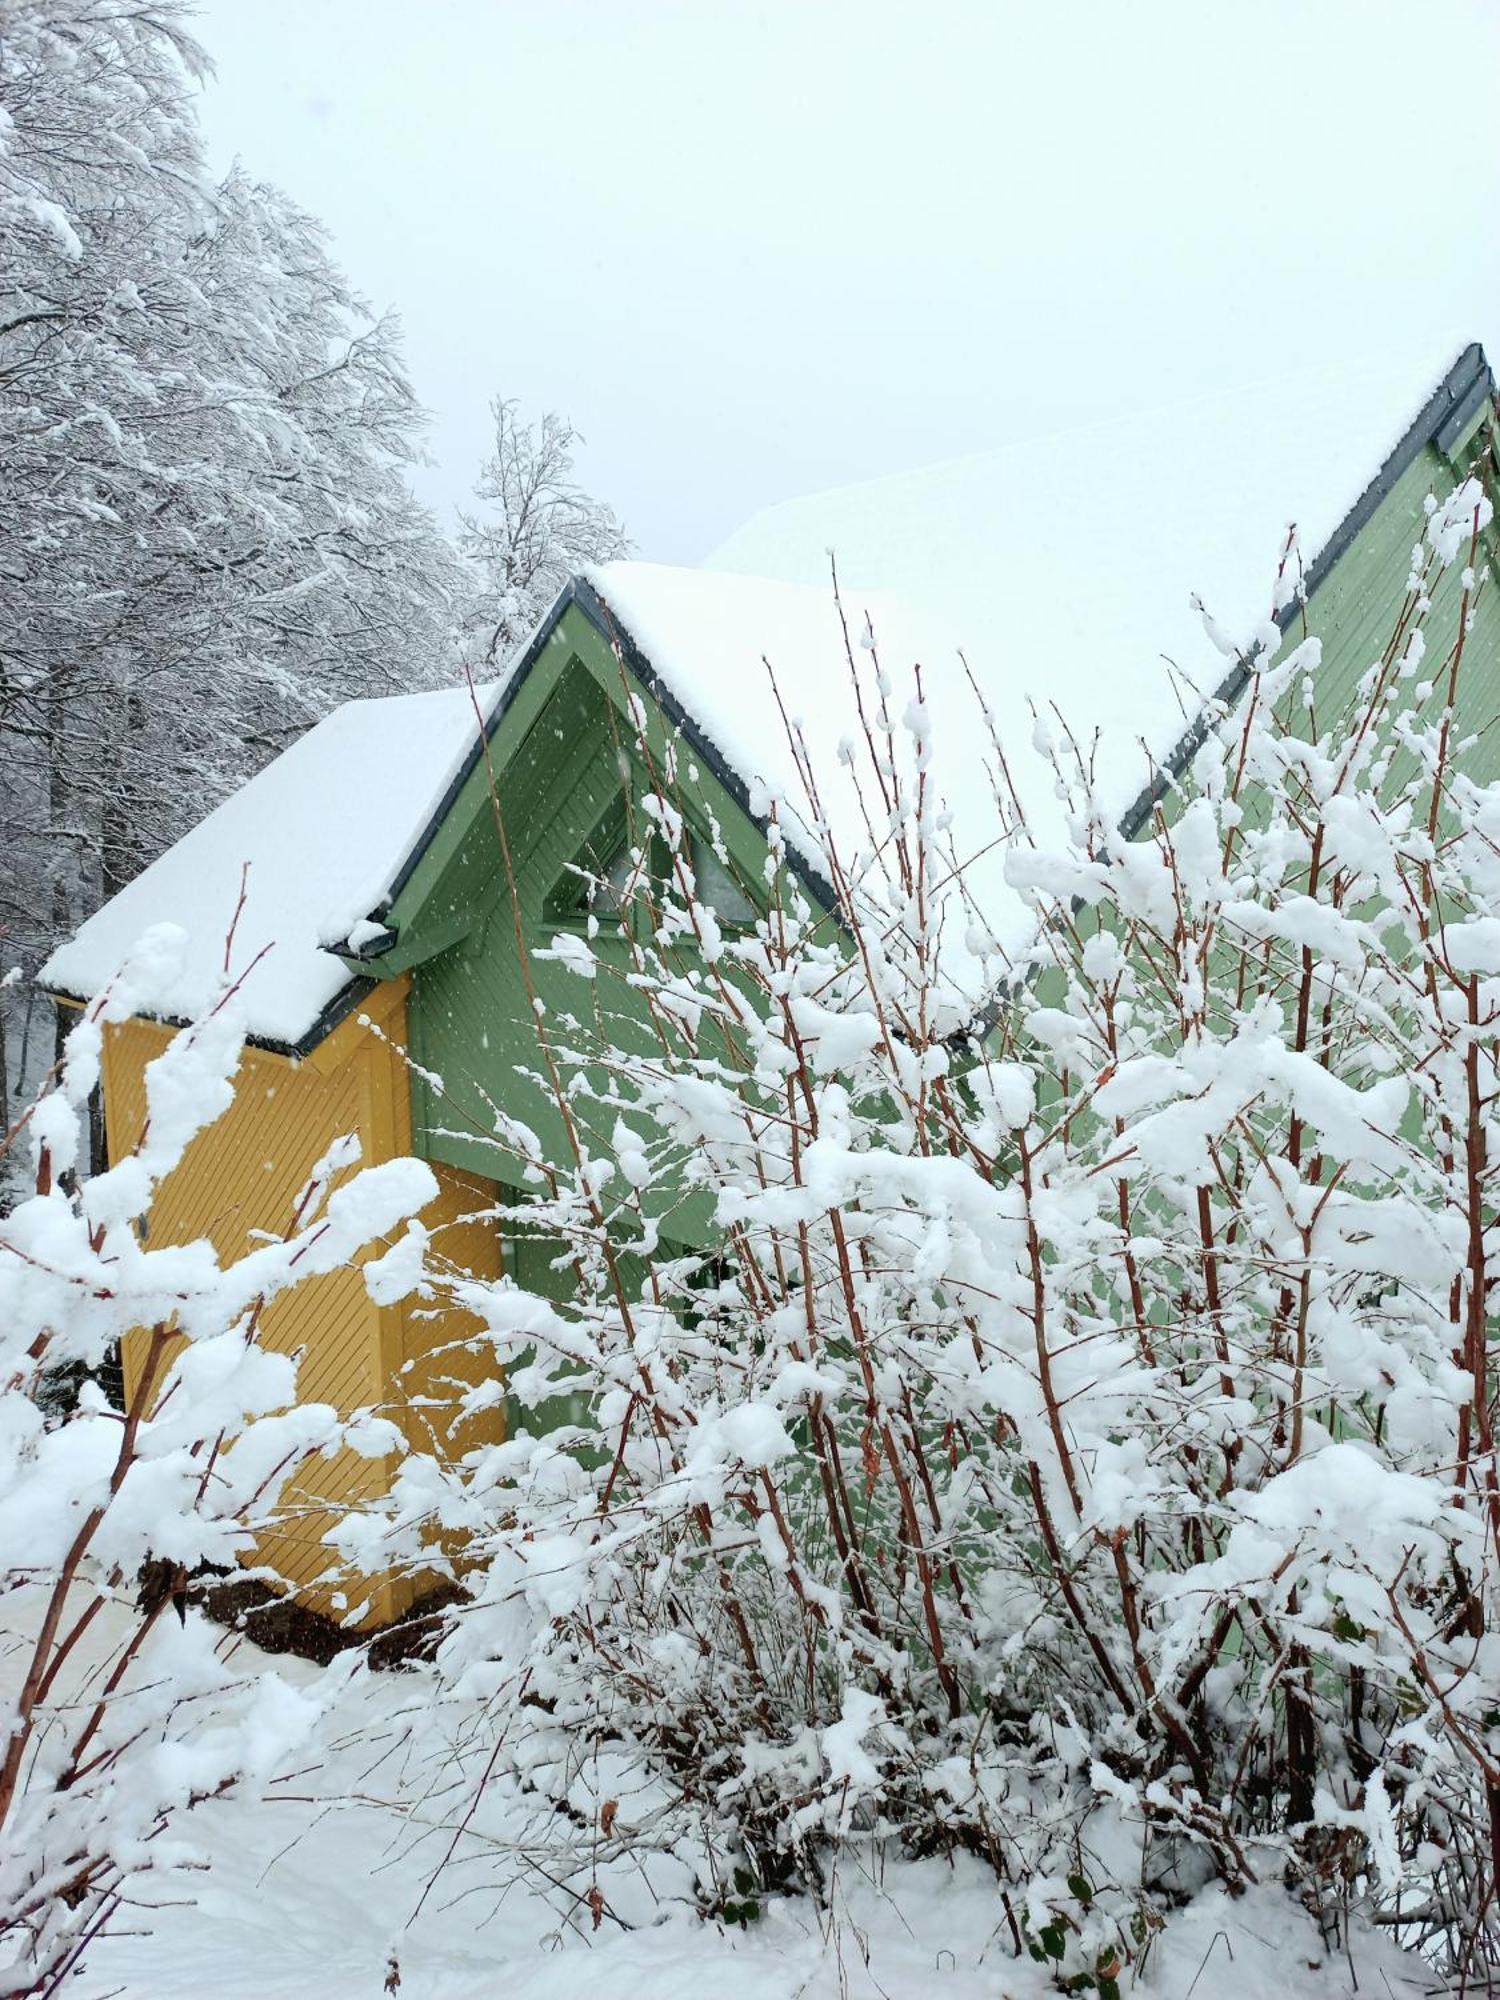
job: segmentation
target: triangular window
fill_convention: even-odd
[[[726,848],[723,860],[708,837],[689,831],[689,855],[699,902],[713,912],[720,922],[732,929],[753,928],[757,915],[756,907],[728,860]]]
[[[625,800],[622,794],[602,817],[558,879],[546,901],[545,914],[551,920],[582,922],[591,917],[606,921],[619,918],[631,898],[641,887],[641,867],[659,882],[670,874],[669,856],[657,833],[647,833],[647,854],[644,865],[631,838]],[[686,831],[687,853],[699,900],[730,930],[753,929],[759,912],[726,851],[722,857],[710,839],[690,826]]]
[[[546,911],[548,918],[581,921],[590,917],[617,918],[625,907],[636,872],[636,858],[629,840],[625,802],[622,795],[606,813],[557,882],[547,900]]]

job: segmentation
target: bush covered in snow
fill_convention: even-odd
[[[736,1915],[773,1884],[819,1885],[852,1828],[888,1834],[916,1853],[968,1848],[993,1863],[1013,1948],[1104,1994],[1147,1949],[1165,1908],[1198,1884],[1289,1880],[1323,1917],[1360,1898],[1447,1966],[1488,1949],[1500,1824],[1500,1642],[1493,1632],[1500,1520],[1487,1323],[1500,1116],[1500,790],[1471,784],[1452,718],[1475,579],[1466,572],[1456,630],[1428,631],[1437,572],[1473,561],[1488,503],[1472,484],[1435,509],[1392,637],[1345,716],[1319,708],[1317,642],[1260,635],[1240,700],[1211,709],[1205,740],[1136,842],[1123,842],[1091,790],[1088,746],[1037,724],[1069,809],[1065,850],[1037,851],[995,755],[997,823],[1015,823],[1006,878],[1035,914],[1034,942],[966,1027],[947,983],[944,936],[994,936],[948,843],[939,763],[915,677],[851,648],[868,843],[848,852],[829,834],[810,767],[805,801],[773,806],[765,920],[728,936],[697,896],[682,832],[686,768],[653,767],[647,808],[671,865],[637,868],[630,973],[661,1029],[649,1058],[600,1041],[593,955],[574,937],[559,954],[582,975],[577,1019],[539,1011],[539,1069],[560,1105],[573,1156],[546,1160],[523,1129],[497,1131],[536,1188],[503,1222],[552,1246],[560,1296],[459,1283],[483,1321],[519,1417],[509,1440],[452,1469],[411,1461],[378,1528],[379,1556],[441,1563],[461,1530],[473,1560],[439,1662],[451,1699],[485,1704],[494,1756],[537,1800],[535,1858],[607,1914],[595,1870],[609,1856],[652,1848],[698,1854],[704,1903]],[[783,834],[794,810],[837,897],[834,924],[804,894]],[[713,1216],[696,1253],[667,1255],[675,1202]],[[615,1137],[608,1157],[590,1157],[575,1110],[585,1099]],[[528,1418],[566,1395],[573,1423]]]
[[[350,1423],[329,1407],[296,1402],[296,1361],[257,1338],[265,1303],[290,1286],[341,1265],[432,1197],[431,1171],[414,1160],[389,1161],[333,1183],[358,1160],[352,1141],[335,1146],[301,1192],[285,1234],[222,1266],[209,1243],[146,1247],[152,1193],[199,1132],[228,1109],[240,1046],[232,982],[206,1017],[180,1032],[146,1070],[147,1124],[135,1151],[91,1178],[86,1169],[87,1113],[107,1024],[159,1002],[174,978],[182,935],[162,929],[144,939],[132,963],[72,1029],[58,1073],[0,1143],[30,1150],[34,1192],[0,1222],[0,1639],[9,1708],[0,1761],[0,1993],[54,1993],[131,1890],[192,1858],[180,1823],[187,1809],[243,1781],[257,1782],[315,1733],[322,1697],[234,1664],[225,1635],[185,1601],[185,1580],[205,1565],[233,1569],[274,1519],[283,1485],[311,1455],[344,1444],[384,1452],[396,1436],[389,1423]],[[111,1402],[98,1373],[126,1334],[133,1341],[122,1402]],[[49,1384],[68,1372],[86,1375],[77,1407],[60,1419]]]
[[[963,1850],[994,1870],[1001,1937],[1067,1989],[1111,1995],[1152,1956],[1172,1908],[1200,1888],[1292,1887],[1330,1932],[1358,1905],[1446,1971],[1492,1963],[1500,1785],[1500,1660],[1494,1635],[1500,1506],[1488,1332],[1500,1091],[1500,789],[1471,782],[1453,717],[1476,578],[1464,567],[1455,630],[1432,630],[1436,573],[1472,562],[1489,503],[1469,485],[1434,510],[1392,638],[1345,716],[1320,711],[1317,646],[1266,631],[1140,840],[1125,843],[1091,788],[1089,747],[1037,721],[1067,812],[1067,843],[1040,849],[991,745],[1009,891],[1030,911],[1027,949],[1001,964],[1012,919],[977,907],[952,834],[920,673],[848,650],[865,843],[835,837],[795,729],[807,797],[770,802],[765,917],[740,929],[719,922],[694,879],[690,766],[639,743],[651,779],[622,937],[658,1034],[644,1055],[601,1034],[610,964],[576,931],[554,949],[579,980],[577,1017],[536,1006],[538,1063],[570,1145],[561,1159],[499,1111],[496,1135],[532,1187],[496,1224],[549,1246],[558,1282],[542,1294],[449,1273],[418,1220],[368,1272],[372,1290],[477,1313],[496,1368],[469,1400],[511,1399],[510,1437],[453,1462],[409,1454],[386,1502],[333,1532],[347,1559],[456,1575],[465,1592],[400,1734],[411,1767],[447,1774],[412,1822],[456,1853],[491,1786],[507,1797],[495,1868],[550,1885],[575,1921],[610,1922],[627,1861],[731,1923],[752,1921],[776,1888],[827,1894],[851,1839],[931,1857]],[[0,1566],[18,1696],[0,1781],[0,1991],[53,1992],[124,1899],[187,1858],[186,1809],[330,1748],[322,1720],[350,1662],[308,1688],[244,1670],[181,1590],[192,1569],[245,1559],[299,1463],[336,1442],[395,1450],[395,1427],[295,1402],[295,1365],[257,1338],[264,1300],[384,1236],[430,1196],[427,1170],[397,1161],[344,1181],[348,1149],[329,1154],[279,1239],[223,1268],[208,1245],[150,1246],[152,1190],[227,1100],[238,1049],[233,989],[148,1070],[149,1122],[135,1154],[90,1178],[78,1138],[106,1024],[168,990],[173,939],[157,933],[75,1030],[58,1077],[6,1142],[30,1149],[35,1191],[0,1223]],[[134,1328],[124,1403],[91,1385],[66,1421],[47,1412],[57,1368],[93,1369]],[[984,994],[954,984],[977,956],[991,960]],[[809,895],[810,844],[835,911]]]

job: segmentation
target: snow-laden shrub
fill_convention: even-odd
[[[185,1602],[185,1581],[204,1565],[232,1569],[276,1519],[279,1492],[311,1455],[343,1444],[383,1452],[395,1441],[389,1423],[344,1421],[331,1407],[296,1403],[296,1361],[257,1339],[265,1304],[295,1283],[343,1264],[430,1199],[434,1181],[421,1162],[393,1160],[332,1184],[359,1158],[352,1139],[335,1145],[300,1194],[285,1234],[222,1266],[208,1241],[148,1248],[152,1194],[201,1130],[229,1109],[241,1044],[232,983],[206,1017],[179,1032],[145,1071],[147,1118],[139,1145],[105,1172],[87,1172],[88,1097],[98,1080],[104,1026],[167,998],[182,937],[164,925],[148,935],[118,979],[73,1027],[57,1074],[3,1140],[29,1150],[35,1192],[0,1221],[0,1657],[5,1728],[0,1733],[0,1993],[52,1994],[126,1899],[193,1856],[181,1824],[188,1808],[238,1783],[258,1780],[312,1733],[329,1692],[236,1665],[233,1640]],[[137,1343],[121,1408],[93,1378],[125,1335]],[[60,1420],[49,1387],[59,1373],[88,1373],[77,1407]]]
[[[546,1299],[510,1282],[458,1289],[483,1320],[519,1419],[509,1440],[451,1468],[414,1462],[397,1485],[377,1546],[432,1560],[437,1531],[467,1533],[473,1566],[439,1661],[454,1696],[488,1703],[494,1758],[538,1798],[537,1851],[556,1880],[595,1900],[600,1858],[697,1843],[706,1901],[739,1908],[745,1880],[816,1882],[851,1829],[990,1857],[1013,1947],[1104,1993],[1148,1944],[1163,1904],[1214,1875],[1234,1886],[1286,1875],[1321,1908],[1364,1895],[1455,1964],[1489,1928],[1500,1814],[1500,1639],[1493,1630],[1500,1523],[1488,1330],[1500,1113],[1500,788],[1471,783],[1453,717],[1477,579],[1465,571],[1454,631],[1428,632],[1439,572],[1472,561],[1490,505],[1472,483],[1435,510],[1391,639],[1345,715],[1319,707],[1317,642],[1260,635],[1240,699],[1211,709],[1204,742],[1134,842],[1123,841],[1091,790],[1088,747],[1039,729],[1067,804],[1066,843],[1040,853],[1014,798],[996,797],[996,825],[1016,824],[1006,873],[1037,922],[985,1021],[956,1033],[942,937],[987,934],[940,811],[942,758],[914,689],[868,651],[847,661],[867,722],[867,851],[819,835],[841,922],[821,918],[784,864],[768,871],[771,911],[750,935],[724,936],[691,878],[677,765],[653,766],[649,810],[671,866],[639,869],[629,977],[662,1031],[645,1057],[600,1041],[602,962],[574,936],[557,954],[581,974],[579,1019],[538,1011],[539,1073],[555,1090],[573,1156],[545,1160],[525,1131],[500,1130],[537,1191],[503,1226],[551,1245],[560,1282]],[[705,1248],[667,1257],[671,1199],[707,1196]],[[579,1106],[614,1143],[589,1158]],[[527,1419],[569,1397],[573,1423]],[[822,824],[812,770],[804,822]]]

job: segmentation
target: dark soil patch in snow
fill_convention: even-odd
[[[189,1593],[211,1619],[243,1634],[269,1654],[289,1653],[324,1666],[342,1651],[364,1646],[372,1668],[387,1670],[432,1657],[442,1632],[444,1611],[463,1594],[453,1585],[442,1585],[415,1603],[405,1615],[382,1626],[360,1630],[349,1629],[255,1579],[231,1577],[194,1583]]]
[[[464,1593],[454,1584],[441,1585],[414,1603],[407,1613],[368,1637],[368,1656],[371,1667],[388,1670],[417,1662],[430,1661],[434,1656],[446,1624],[445,1614],[451,1605],[463,1599]]]

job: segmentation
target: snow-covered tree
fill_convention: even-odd
[[[549,411],[535,425],[524,422],[516,400],[497,398],[492,405],[496,440],[474,491],[483,511],[463,516],[460,547],[478,571],[479,583],[467,610],[466,623],[473,652],[486,666],[502,665],[529,635],[573,573],[587,565],[611,560],[628,553],[629,542],[610,508],[586,494],[573,477],[573,448],[582,441],[570,423]]]
[[[868,851],[822,845],[842,924],[832,933],[782,867],[755,933],[724,937],[694,884],[675,760],[653,767],[650,810],[671,865],[637,872],[651,918],[625,928],[628,974],[662,1031],[645,1056],[600,1041],[610,967],[573,936],[557,956],[581,975],[578,1016],[538,1011],[539,1076],[553,1087],[572,1153],[548,1159],[527,1131],[497,1127],[537,1197],[505,1208],[500,1226],[551,1245],[564,1297],[465,1283],[520,1416],[511,1438],[456,1469],[413,1463],[377,1527],[351,1522],[345,1544],[441,1564],[461,1528],[478,1560],[439,1657],[456,1705],[483,1691],[496,1743],[487,1770],[513,1773],[538,1803],[532,1859],[600,1918],[611,1856],[697,1852],[704,1905],[731,1911],[778,1882],[820,1887],[850,1831],[991,1859],[1011,1948],[1049,1963],[1067,1990],[1115,1994],[1175,1901],[1203,1882],[1288,1881],[1329,1923],[1353,1900],[1452,1971],[1495,1962],[1500,1816],[1500,1485],[1491,1327],[1500,1165],[1500,787],[1473,783],[1453,724],[1488,498],[1471,482],[1433,510],[1392,636],[1347,715],[1322,712],[1315,640],[1287,650],[1268,625],[1237,706],[1221,711],[1143,838],[1125,843],[1091,789],[1089,745],[1052,739],[1071,834],[1062,852],[1038,850],[1015,798],[996,797],[996,823],[1018,826],[1006,870],[1037,925],[992,1029],[954,1036],[939,984],[942,934],[977,924],[939,809],[944,754],[905,663],[849,652],[868,723]],[[707,1195],[717,1239],[700,1254],[664,1256],[652,1188]],[[1463,571],[1452,629],[1432,630],[1435,580]],[[590,1159],[573,1111],[588,1100],[614,1147]]]
[[[320,228],[282,195],[237,170],[216,186],[204,168],[190,86],[204,66],[176,0],[147,9],[125,0],[30,0],[0,10],[0,633],[0,836],[7,850],[0,913],[6,953],[32,968],[51,942],[332,703],[352,695],[430,684],[450,673],[449,627],[457,564],[405,483],[421,426],[391,318],[373,318],[334,266]]]

